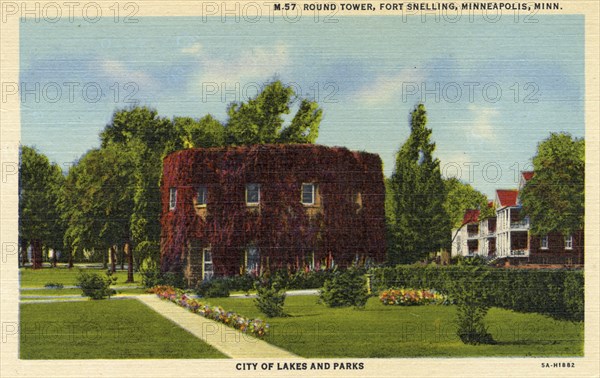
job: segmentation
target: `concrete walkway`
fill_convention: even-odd
[[[305,289],[303,290],[296,290],[286,291],[286,296],[298,296],[319,295],[319,289]],[[230,294],[229,297],[234,298],[255,298],[258,296],[255,294],[251,294],[247,295],[242,293],[238,293],[234,294]],[[199,295],[193,294],[185,294],[188,296],[197,299],[203,299]]]
[[[231,358],[299,358],[298,356],[246,334],[225,325],[193,313],[169,301],[160,299],[155,295],[139,295],[134,297],[163,316]]]

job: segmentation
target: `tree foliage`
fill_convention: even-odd
[[[449,247],[450,224],[449,219],[444,207],[446,196],[445,186],[440,173],[439,160],[433,157],[435,143],[430,143],[431,129],[426,128],[427,119],[424,104],[418,104],[411,114],[411,133],[396,155],[396,165],[389,184],[393,200],[391,206],[393,211],[387,211],[391,218],[390,231],[390,247],[388,253],[389,262],[393,264],[414,262],[425,257],[430,253]]]
[[[261,93],[245,102],[235,103],[228,108],[228,120],[224,124],[210,115],[197,119],[190,117],[177,117],[170,119],[159,116],[157,110],[147,107],[132,107],[115,111],[111,120],[100,134],[101,148],[87,152],[71,170],[61,191],[60,207],[63,221],[69,225],[64,233],[64,240],[74,253],[86,249],[97,250],[124,243],[138,256],[138,261],[143,261],[146,268],[155,268],[159,258],[161,197],[160,192],[163,158],[173,151],[188,148],[201,148],[262,143],[311,143],[316,140],[322,111],[315,102],[302,100],[296,113],[288,126],[284,127],[284,115],[290,114],[295,94],[292,88],[284,86],[280,81],[274,81],[265,87]]]
[[[158,250],[160,230],[158,220],[160,212],[160,200],[159,185],[162,167],[162,158],[168,153],[177,149],[181,148],[181,140],[178,136],[172,122],[168,119],[159,116],[157,110],[146,107],[135,107],[128,109],[123,109],[115,112],[111,121],[101,134],[102,148],[114,147],[121,150],[128,157],[131,168],[128,172],[131,191],[127,191],[134,208],[129,216],[127,228],[130,232],[129,249],[141,255],[141,259],[148,259],[156,261],[158,257]]]
[[[23,145],[20,152],[19,169],[19,236],[22,246],[32,245],[33,268],[40,268],[42,260],[42,248],[62,249],[62,225],[57,204],[59,191],[64,179],[61,169],[58,165],[50,163],[47,157],[33,148]]]
[[[74,167],[70,170],[61,194],[60,204],[63,218],[67,225],[65,236],[65,242],[73,251],[87,249],[106,250],[116,245],[122,245],[130,238],[129,223],[133,208],[132,192],[133,188],[133,169],[132,160],[126,151],[110,146],[100,149],[94,149],[85,154]]]
[[[566,236],[578,230],[582,230],[584,226],[584,189],[585,167],[585,141],[581,138],[574,138],[570,135],[565,133],[553,133],[538,145],[537,153],[533,158],[533,163],[535,174],[527,183],[520,194],[520,199],[525,212],[529,216],[531,224],[531,233],[538,235],[559,232]]]
[[[480,209],[480,219],[489,217],[494,215],[494,209],[488,206],[488,200],[486,196],[472,187],[470,184],[466,184],[455,178],[452,178],[444,180],[445,188],[447,195],[444,204],[444,208],[449,217],[453,229],[461,227],[464,215],[467,209]]]
[[[265,87],[261,93],[245,102],[231,104],[228,109],[229,118],[226,126],[227,136],[227,145],[246,145],[270,143],[314,143],[318,135],[319,126],[322,116],[322,111],[316,103],[303,99],[289,126],[283,128],[284,122],[283,115],[290,113],[290,108],[295,94],[292,88],[284,86],[280,81],[274,81]]]

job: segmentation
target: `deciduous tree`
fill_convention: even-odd
[[[19,171],[19,236],[23,251],[26,255],[27,246],[32,245],[32,262],[34,270],[42,267],[42,247],[57,249],[62,246],[60,234],[61,230],[61,224],[57,203],[59,190],[63,179],[62,172],[59,166],[55,164],[51,164],[46,156],[40,153],[36,149],[23,145],[20,152]]]
[[[466,209],[478,209],[480,212],[480,219],[482,219],[494,216],[494,209],[488,205],[488,198],[482,193],[473,188],[470,184],[466,184],[455,178],[444,179],[444,182],[447,195],[444,204],[444,208],[449,217],[453,229],[461,228]]]
[[[284,122],[283,115],[290,113],[295,94],[291,86],[285,86],[278,80],[270,83],[256,96],[245,102],[233,103],[228,107],[228,114],[229,118],[226,125],[227,137],[227,144],[234,145],[246,145],[268,143],[314,143],[318,135],[319,126],[322,116],[322,112],[317,103],[303,99],[289,126],[284,128]]]
[[[541,235],[556,232],[568,235],[584,228],[584,193],[585,171],[585,141],[581,138],[575,138],[566,133],[552,133],[549,137],[540,143],[533,161],[535,175],[529,180],[520,194],[520,198],[524,211],[530,217],[531,229],[532,234]]]

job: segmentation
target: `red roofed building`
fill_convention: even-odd
[[[462,225],[460,229],[453,232],[454,238],[452,244],[452,255],[473,256],[479,254],[479,224],[480,210],[476,209],[467,209],[464,215]]]
[[[557,233],[539,236],[530,234],[529,219],[523,212],[519,198],[519,193],[534,176],[534,171],[523,171],[520,176],[519,189],[500,189],[496,191],[496,196],[493,204],[496,209],[496,217],[481,219],[479,210],[470,209],[465,212],[462,228],[453,231],[452,256],[481,256],[490,259],[498,258],[504,259],[513,264],[583,264],[583,250],[584,236],[582,230],[567,236]],[[478,232],[477,239],[474,231]]]
[[[463,220],[463,225],[465,224],[476,223],[479,221],[479,217],[480,211],[475,209],[468,209],[465,213]]]
[[[520,205],[517,204],[518,194],[518,190],[497,190],[495,200],[497,224],[496,240],[497,248],[496,256],[526,256],[528,253],[528,238],[529,222],[527,218],[522,214]]]

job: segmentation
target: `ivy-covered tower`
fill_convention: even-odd
[[[385,257],[385,223],[384,204],[385,190],[380,156],[370,153],[349,151],[345,148],[303,144],[268,145],[181,150],[168,155],[163,162],[162,194],[161,271],[184,272],[190,284],[201,279],[210,279],[213,275],[228,276],[244,273],[258,274],[266,269],[309,270],[363,263],[368,261],[381,262]]]

